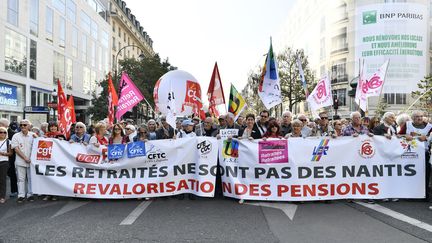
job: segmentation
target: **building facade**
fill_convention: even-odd
[[[88,122],[89,118],[84,110],[89,106],[93,91],[97,90],[97,84],[100,80],[104,79],[110,68],[111,47],[110,49],[111,28],[107,20],[108,3],[100,0],[0,0],[0,32],[5,34],[0,38],[0,116],[16,121],[23,118],[24,107],[36,106],[45,107],[49,103],[54,101],[53,90],[57,88],[57,80],[61,81],[64,90],[67,95],[73,95],[78,120]],[[46,116],[30,115],[26,116],[36,125],[46,120]]]
[[[118,69],[118,61],[127,58],[144,58],[156,55],[153,49],[153,41],[141,25],[140,23],[132,13],[130,8],[128,8],[125,1],[119,0],[110,0],[109,5],[110,12],[109,17],[109,21],[111,25],[112,45],[111,47],[113,70]]]
[[[417,89],[417,83],[430,72],[431,59],[430,42],[431,27],[430,23],[431,0],[423,0],[309,0],[307,1],[298,1],[290,11],[287,21],[276,43],[277,48],[291,47],[297,49],[304,49],[314,74],[317,79],[327,74],[331,80],[333,93],[339,100],[339,107],[338,114],[344,117],[348,117],[350,112],[359,109],[352,96],[356,91],[352,88],[358,81],[360,67],[364,65],[364,76],[368,79],[386,60],[390,61],[383,91],[380,97],[384,99],[388,105],[387,110],[398,112],[404,110],[414,101],[411,92]],[[373,115],[379,102],[379,97],[368,98],[369,115]],[[304,111],[299,108],[298,112]]]

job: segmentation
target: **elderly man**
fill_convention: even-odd
[[[157,139],[170,139],[174,138],[174,133],[175,135],[174,129],[167,123],[165,115],[160,118],[162,125],[161,127],[157,129],[156,133],[157,135]]]
[[[360,112],[355,111],[350,114],[351,122],[342,132],[343,136],[351,136],[356,137],[360,135],[371,135],[369,132],[368,128],[366,126],[362,125]]]
[[[376,135],[382,135],[389,139],[394,135],[396,135],[396,122],[395,124],[396,119],[395,114],[392,112],[386,112],[384,114],[380,125],[379,125],[373,129],[373,133]]]
[[[29,202],[34,201],[33,192],[32,194],[31,185],[30,173],[31,153],[33,144],[33,140],[37,137],[34,133],[29,131],[31,126],[30,121],[25,119],[20,121],[20,127],[21,131],[15,134],[12,138],[11,146],[15,151],[17,155],[15,160],[17,174],[18,178],[18,198],[17,203],[21,203],[24,202],[26,195]],[[27,193],[26,192],[26,180],[27,182]]]
[[[333,127],[329,125],[329,120],[328,113],[325,111],[319,113],[319,117],[317,130],[316,135],[319,136],[330,136],[334,131]]]
[[[302,127],[301,131],[302,137],[307,137],[315,135],[313,129],[308,126],[308,118],[303,114],[299,114],[297,117],[297,119],[301,121],[303,126]]]
[[[194,131],[193,132],[194,124],[191,120],[187,119],[182,122],[182,130],[180,130],[177,134],[177,138],[183,138],[192,137],[196,137],[196,135]]]
[[[425,183],[426,187],[425,189],[426,193],[426,200],[429,201],[430,199],[430,191],[429,184],[431,171],[430,156],[430,143],[431,141],[427,138],[431,139],[432,129],[432,124],[424,121],[424,112],[420,111],[414,111],[412,114],[412,121],[408,121],[403,125],[401,127],[399,134],[402,135],[406,135],[406,140],[411,140],[416,138],[420,141],[425,143],[426,173]]]
[[[199,129],[198,129],[194,132],[199,136],[216,137],[219,132],[218,128],[213,124],[213,119],[210,117],[206,117],[206,120],[205,118],[204,123],[203,130]]]
[[[10,197],[16,197],[18,194],[17,178],[15,166],[16,154],[14,150],[13,151],[12,149],[13,153],[9,158],[9,166],[8,173],[7,173],[10,179],[11,192]],[[0,127],[3,127],[7,129],[8,133],[8,138],[10,141],[15,133],[15,131],[11,129],[9,125],[10,125],[9,120],[5,118],[1,118],[0,121]]]
[[[292,127],[291,123],[292,119],[292,113],[289,111],[285,111],[282,116],[283,116],[282,122],[281,123],[280,134],[281,136],[285,136],[287,134],[292,132]]]
[[[48,128],[49,124],[48,122],[44,122],[42,123],[41,123],[40,127],[41,133],[40,131],[40,136],[44,136],[46,132],[47,133],[48,132]]]

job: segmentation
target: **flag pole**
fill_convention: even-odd
[[[381,85],[383,85],[380,91],[380,96],[379,94],[378,102],[381,102],[381,97],[383,92],[384,86],[384,85],[386,78],[388,70],[390,63],[390,59],[388,59],[388,62],[385,74],[384,75],[383,84]]]

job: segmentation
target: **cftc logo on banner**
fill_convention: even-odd
[[[38,142],[37,155],[36,154],[38,160],[51,161],[52,151],[53,142],[51,141],[47,141],[41,140]]]
[[[127,156],[128,158],[132,158],[137,157],[144,156],[146,155],[145,144],[143,141],[137,141],[139,142],[130,143],[128,144],[127,149]]]
[[[329,150],[329,146],[328,145],[330,140],[328,139],[322,139],[319,145],[314,147],[313,154],[312,152],[313,157],[312,157],[311,161],[316,162],[320,161],[323,155],[327,155],[327,151]]]
[[[125,146],[124,144],[111,144],[113,145],[108,145],[108,160],[114,160],[122,158],[124,156]]]
[[[375,10],[371,10],[373,11],[367,11],[363,12],[363,22],[364,26],[366,24],[373,24],[377,22],[377,11]]]

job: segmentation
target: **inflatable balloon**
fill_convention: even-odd
[[[201,89],[198,82],[194,76],[189,73],[185,71],[179,70],[175,70],[167,73],[162,76],[157,82],[155,86],[153,94],[156,107],[162,114],[166,115],[168,111],[167,106],[171,105],[175,105],[176,116],[188,116],[192,114],[192,107],[183,105],[187,99],[187,96],[190,97],[194,96],[201,97]],[[186,91],[188,90],[188,85],[191,85],[191,83],[196,84],[197,92],[193,94],[189,91],[187,95]],[[170,99],[175,101],[170,101]],[[184,108],[184,111],[181,110]]]

